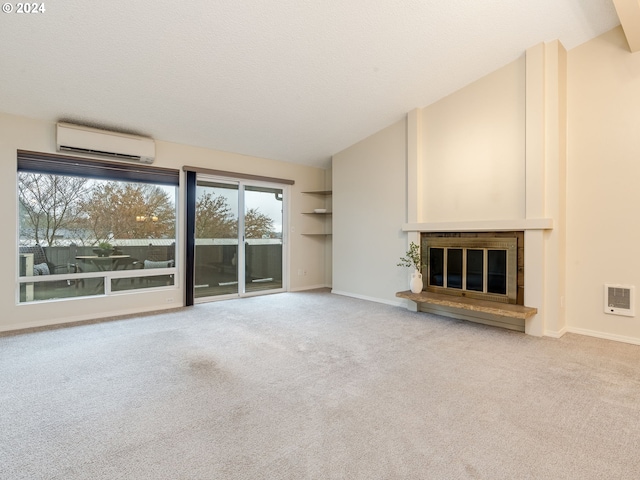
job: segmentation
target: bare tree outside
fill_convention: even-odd
[[[175,206],[167,191],[156,185],[113,181],[97,181],[79,177],[21,172],[19,176],[19,191],[21,236],[44,246],[54,246],[61,243],[62,238],[86,245],[91,245],[121,239],[154,239],[175,237]],[[236,238],[238,234],[238,222],[226,197],[208,192],[198,197],[196,204],[196,238]],[[260,212],[258,208],[250,208],[245,215],[245,237],[251,239],[270,238],[274,236],[274,222],[269,216]]]
[[[19,176],[20,231],[22,240],[49,246],[61,245],[63,239],[85,245],[95,245],[101,242],[117,239],[175,238],[175,206],[168,192],[157,185],[111,181],[97,181],[79,177],[21,172]]]
[[[20,207],[21,235],[30,237],[37,243],[44,245],[53,246],[59,243],[60,235],[64,230],[72,229],[83,216],[80,206],[84,198],[88,195],[89,187],[89,180],[82,178],[43,174],[20,172],[18,176],[19,201]]]

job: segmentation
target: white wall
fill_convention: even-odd
[[[567,322],[569,330],[640,343],[640,310],[636,301],[636,318],[603,314],[603,286],[606,282],[634,285],[640,289],[640,258],[637,253],[640,242],[640,227],[638,211],[640,202],[640,54],[631,54],[622,31],[619,27],[570,51],[568,57],[568,187],[567,210]]]
[[[418,221],[437,222],[520,219],[525,217],[525,57],[517,60],[423,109],[422,210],[424,218]]]
[[[395,297],[395,292],[408,289],[408,269],[397,267],[398,260],[406,251],[407,244],[406,235],[401,230],[402,223],[406,221],[406,120],[392,125],[333,156],[333,292],[396,304],[400,304]]]
[[[0,317],[0,331],[96,318],[182,306],[184,273],[181,268],[177,289],[170,291],[125,293],[109,297],[97,297],[16,305],[17,260],[18,243],[17,218],[17,150],[28,150],[55,154],[55,124],[0,113],[0,207],[4,221],[4,233],[0,238],[0,250],[7,252],[4,273],[0,278],[0,307],[3,313]],[[305,217],[301,213],[309,206],[301,191],[325,189],[325,170],[270,160],[158,141],[155,166],[180,169],[183,165],[187,165],[295,180],[295,184],[291,187],[290,218],[290,290],[297,290],[325,285],[325,246],[299,234],[304,226]],[[183,242],[179,242],[178,259],[184,258]],[[304,276],[296,275],[300,268],[308,273]],[[183,213],[182,204],[179,209],[179,216]]]

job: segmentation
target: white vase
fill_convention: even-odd
[[[423,285],[422,274],[417,270],[412,274],[410,282],[410,289],[412,293],[419,293],[423,290]]]

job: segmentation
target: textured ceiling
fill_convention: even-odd
[[[163,0],[107,1],[66,0],[45,2],[44,14],[0,14],[0,111],[47,120],[66,120],[149,135],[158,139],[317,166],[326,166],[330,156],[403,117],[409,110],[429,104],[521,56],[525,49],[541,42],[559,39],[569,49],[619,25],[612,0],[349,0],[225,0],[180,2]]]

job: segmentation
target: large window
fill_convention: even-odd
[[[18,152],[19,237],[18,242],[19,302],[26,302],[109,294],[142,289],[174,286],[176,274],[176,203],[178,171],[143,166],[31,153]]]

